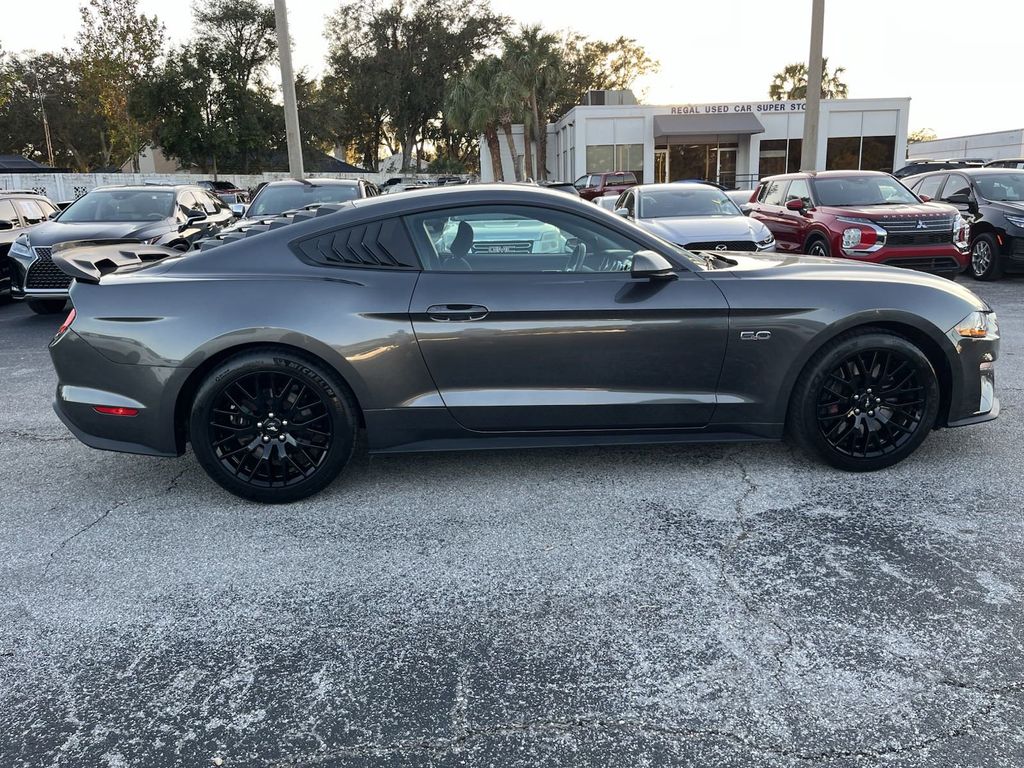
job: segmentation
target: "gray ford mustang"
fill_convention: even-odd
[[[259,501],[284,502],[306,497],[328,485],[349,459],[360,427],[372,452],[780,439],[787,432],[807,450],[842,470],[876,470],[912,454],[933,428],[973,424],[997,417],[993,366],[999,347],[995,314],[980,298],[950,280],[893,268],[788,255],[685,251],[597,207],[555,192],[509,185],[460,187],[344,203],[276,220],[185,254],[156,246],[90,243],[54,251],[54,262],[77,280],[70,291],[74,309],[49,346],[59,380],[54,409],[70,430],[90,447],[164,456],[182,455],[188,442],[211,477],[230,492]]]

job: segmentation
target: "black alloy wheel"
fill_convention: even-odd
[[[928,357],[907,339],[882,332],[859,331],[835,340],[813,358],[795,390],[790,410],[792,430],[803,444],[835,466],[856,471],[879,469],[897,463],[915,450],[935,425],[939,395],[937,378]]]
[[[820,237],[815,237],[807,244],[806,249],[807,255],[826,258],[831,256],[829,245],[825,240]]]
[[[197,457],[214,480],[234,493],[263,502],[287,502],[306,497],[329,484],[352,455],[355,432],[355,411],[350,393],[334,373],[290,353],[268,350],[246,353],[230,360],[208,377],[197,394],[190,422],[190,437]]]

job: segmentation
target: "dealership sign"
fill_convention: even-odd
[[[724,104],[695,104],[675,106],[671,107],[670,114],[679,115],[722,114],[747,113],[768,113],[801,112],[805,111],[805,101],[777,101]]]

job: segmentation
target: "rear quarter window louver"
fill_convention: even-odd
[[[327,266],[346,267],[361,267],[403,269],[420,269],[411,240],[401,220],[396,218],[347,227],[299,241],[293,245],[300,257],[309,263]]]

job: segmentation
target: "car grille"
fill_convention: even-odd
[[[918,246],[948,244],[952,242],[952,230],[942,232],[903,233],[892,233],[887,236],[886,244],[892,246]]]
[[[959,272],[961,268],[960,264],[953,258],[945,258],[941,257],[931,258],[908,258],[890,259],[882,262],[887,265],[929,272],[950,272],[954,271]]]
[[[886,219],[882,219],[876,222],[891,234],[896,233],[912,233],[917,234],[935,232],[952,232],[953,218],[948,216],[924,217],[917,217]]]
[[[532,253],[533,247],[532,241],[484,241],[474,243],[471,252],[475,254],[505,254],[510,253],[515,254]]]
[[[686,243],[683,247],[689,250],[718,250],[741,251],[756,251],[756,244],[752,241],[747,240],[745,241],[716,241],[696,242]]]
[[[29,267],[25,286],[26,290],[39,289],[66,289],[70,287],[71,278],[60,270],[53,262],[51,256],[52,249],[48,247],[36,247],[34,250],[37,258]]]

